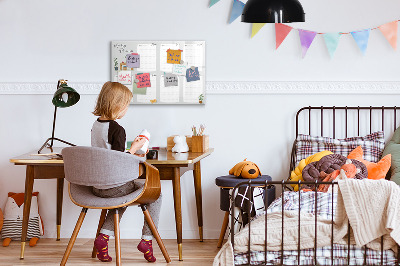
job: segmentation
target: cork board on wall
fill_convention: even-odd
[[[111,46],[111,80],[120,82],[132,90],[134,96],[133,101],[134,104],[205,104],[205,41],[112,41]]]

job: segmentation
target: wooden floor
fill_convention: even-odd
[[[122,255],[122,265],[131,265],[174,265],[212,265],[213,259],[219,250],[216,248],[217,244],[217,240],[204,240],[204,242],[199,242],[199,240],[183,240],[183,261],[178,261],[178,252],[176,240],[163,240],[172,261],[170,264],[166,263],[156,242],[154,240],[153,247],[157,260],[155,264],[150,264],[143,258],[143,254],[136,249],[136,247],[140,240],[127,240],[121,239]],[[12,241],[9,247],[4,247],[0,246],[0,265],[59,265],[68,243],[69,239],[63,239],[59,242],[54,239],[40,239],[36,247],[26,247],[24,260],[19,260],[20,248],[20,242]],[[110,242],[109,253],[113,258],[113,263],[108,263],[100,262],[99,260],[91,258],[91,253],[93,245],[93,240],[89,239],[77,239],[68,261],[67,265],[115,265],[114,259],[114,244],[112,238]]]

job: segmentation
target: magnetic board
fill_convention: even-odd
[[[133,93],[133,98],[132,103],[137,104],[205,104],[205,41],[112,41],[111,46],[111,80],[122,83],[130,89]]]

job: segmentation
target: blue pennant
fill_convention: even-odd
[[[238,0],[233,0],[233,4],[231,14],[229,21],[229,23],[231,23],[235,20],[240,16],[241,16],[243,9],[245,5],[244,3]]]
[[[368,44],[369,37],[370,33],[370,29],[365,29],[367,30],[357,31],[351,32],[352,35],[357,44],[361,51],[363,55],[365,54]]]

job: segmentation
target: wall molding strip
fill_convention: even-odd
[[[221,94],[400,94],[400,81],[272,81],[258,82],[235,81],[208,81],[206,84],[206,94]],[[31,83],[25,82],[12,82],[10,83],[0,83],[0,94],[6,95],[23,94],[53,94],[55,91],[56,83],[35,82]],[[101,89],[102,82],[72,82],[68,84],[75,89],[81,94],[85,95],[97,95]]]

